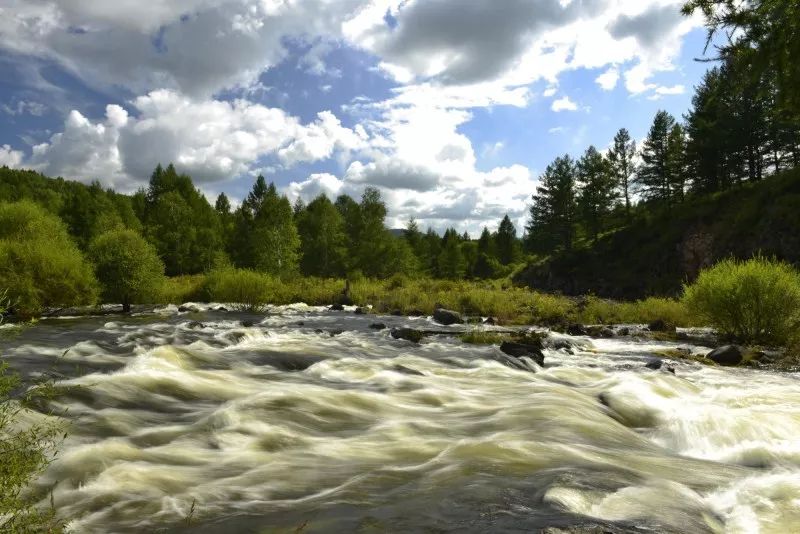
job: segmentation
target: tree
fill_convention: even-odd
[[[487,227],[484,227],[477,243],[477,254],[472,269],[472,275],[477,278],[485,279],[494,277],[500,267],[499,263],[496,258],[496,253],[494,243],[494,239]]]
[[[675,123],[671,129],[667,141],[666,168],[670,192],[670,197],[675,201],[682,201],[684,198],[687,174],[686,157],[686,141],[683,127],[679,123]]]
[[[621,128],[617,133],[614,138],[612,147],[608,154],[608,160],[611,172],[621,195],[624,200],[626,216],[630,218],[631,198],[631,179],[635,171],[634,160],[636,153],[636,146],[635,142],[631,137],[627,129]]]
[[[579,185],[578,205],[584,224],[589,232],[596,241],[604,226],[605,220],[612,208],[616,197],[616,184],[608,162],[597,150],[594,146],[590,146],[577,164],[577,181]]]
[[[671,188],[667,162],[669,134],[675,123],[675,119],[668,113],[662,110],[657,112],[655,116],[647,137],[642,146],[641,155],[642,162],[638,170],[636,181],[637,187],[645,199],[663,202],[669,205],[671,201]]]
[[[345,274],[346,238],[344,231],[344,222],[341,215],[327,196],[321,194],[306,206],[297,217],[297,226],[301,244],[301,253],[300,266],[302,274],[327,277],[341,276]]]
[[[546,169],[544,174],[540,178],[540,183],[533,197],[533,204],[530,209],[530,218],[526,228],[527,246],[530,251],[537,252],[551,252],[560,246],[565,249],[570,250],[573,242],[576,205],[575,198],[576,166],[574,161],[568,154],[555,159]]]
[[[272,182],[256,205],[249,237],[252,267],[258,271],[276,275],[290,275],[296,272],[298,266],[300,241],[293,218],[293,212],[291,204],[286,196],[279,196],[275,187]],[[254,191],[260,186],[257,181]]]
[[[135,231],[123,229],[109,231],[98,236],[90,245],[89,254],[95,266],[95,272],[102,288],[101,294],[104,301],[122,303],[124,313],[130,312],[131,304],[139,303],[154,302],[164,282],[164,265],[159,258],[154,247],[148,243]]]
[[[0,288],[7,289],[13,312],[24,317],[37,315],[47,308],[60,308],[94,303],[97,295],[97,283],[91,268],[71,238],[60,219],[28,200],[16,203],[0,203]]]
[[[690,0],[684,4],[682,11],[686,16],[700,10],[705,19],[708,32],[707,48],[717,33],[726,32],[727,38],[723,44],[717,47],[719,59],[738,59],[748,62],[750,75],[756,80],[769,73],[775,73],[778,104],[793,116],[800,115],[800,71],[797,67],[797,59],[800,55],[800,3],[796,0],[764,0],[750,1],[728,0]]]
[[[516,229],[507,214],[501,221],[494,239],[495,245],[497,252],[497,259],[501,264],[506,265],[513,263],[519,254],[516,233]]]
[[[466,265],[460,246],[460,237],[454,228],[449,228],[445,233],[442,239],[442,248],[438,258],[438,271],[440,277],[448,279],[458,279],[464,276]]]

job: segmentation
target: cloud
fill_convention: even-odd
[[[609,91],[615,88],[619,79],[619,70],[615,67],[611,67],[595,79],[595,82],[604,90]]]
[[[576,111],[578,108],[576,104],[569,99],[568,95],[554,101],[551,106],[552,111],[556,112],[567,111]]]
[[[111,105],[107,107],[105,121],[94,123],[74,109],[65,122],[63,131],[52,136],[48,142],[35,146],[29,164],[45,173],[79,179],[98,179],[106,184],[129,189],[147,178],[157,164],[172,162],[182,171],[187,172],[199,183],[225,181],[250,172],[262,157],[271,156],[276,158],[286,167],[327,158],[336,150],[352,150],[363,144],[366,133],[361,129],[351,130],[342,126],[331,112],[320,112],[316,121],[305,125],[282,110],[239,99],[230,102],[211,99],[198,101],[171,90],[158,90],[137,98],[131,103],[138,115],[130,116],[121,106]]]
[[[415,166],[396,159],[382,158],[378,161],[373,161],[366,164],[356,161],[349,166],[345,174],[345,179],[351,183],[378,186],[388,189],[405,189],[419,192],[435,190],[438,185],[441,177],[431,170],[421,166]]]
[[[20,167],[24,156],[23,152],[17,150],[13,150],[8,144],[0,146],[0,166],[6,166],[12,168]]]
[[[343,182],[333,175],[328,173],[316,173],[310,175],[306,180],[299,182],[291,182],[286,188],[287,195],[293,201],[299,198],[307,203],[321,194],[325,194],[332,200],[336,198],[344,188]]]
[[[662,45],[664,40],[683,19],[681,14],[674,4],[667,4],[663,5],[655,5],[636,15],[631,16],[623,13],[613,21],[608,28],[611,35],[616,38],[621,39],[628,37],[634,37],[643,47],[652,48]]]
[[[0,107],[0,111],[12,116],[16,116],[28,114],[39,117],[43,115],[47,111],[47,106],[39,102],[33,101],[19,100],[13,105],[9,105],[5,104]]]
[[[671,86],[659,86],[654,89],[654,94],[647,98],[653,100],[658,100],[664,96],[684,94],[685,92],[685,88],[682,84]]]

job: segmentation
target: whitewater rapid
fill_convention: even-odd
[[[643,366],[654,353],[678,344],[626,339],[563,338],[572,349],[545,349],[545,366],[533,372],[503,366],[496,346],[469,345],[452,336],[432,336],[418,345],[369,327],[375,322],[444,330],[426,318],[378,317],[297,305],[272,308],[260,316],[209,311],[178,313],[174,306],[153,314],[127,318],[79,318],[42,321],[3,343],[2,355],[23,374],[55,376],[64,393],[48,404],[69,428],[59,454],[35,486],[44,503],[52,497],[60,517],[69,518],[73,532],[299,532],[536,531],[541,528],[601,525],[613,532],[800,533],[800,380],[795,374],[707,367],[691,362],[675,362],[675,375]]]

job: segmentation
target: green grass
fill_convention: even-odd
[[[496,332],[486,331],[474,329],[459,336],[461,341],[468,344],[498,344],[507,338],[507,336]]]

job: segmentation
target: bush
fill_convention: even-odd
[[[130,311],[130,305],[136,303],[155,302],[164,282],[164,265],[159,258],[154,247],[145,241],[137,232],[127,229],[118,229],[106,232],[94,239],[90,245],[89,252],[95,266],[96,275],[102,286],[102,296],[105,302],[121,303],[125,312]]]
[[[269,275],[251,270],[228,267],[211,271],[206,277],[206,291],[211,301],[228,303],[240,311],[250,311],[254,312],[262,310],[266,304],[270,302],[271,289],[277,282]]]
[[[690,311],[700,319],[715,327],[723,335],[742,342],[783,344],[787,342],[800,317],[800,274],[788,264],[774,260],[757,257],[744,262],[731,259],[723,261],[701,273],[695,283],[685,286],[683,299]]]
[[[90,266],[71,239],[60,220],[33,203],[25,201],[17,203],[0,203],[0,287],[7,288],[14,312],[23,317],[35,316],[47,308],[60,308],[94,303],[97,295],[97,284]]]

